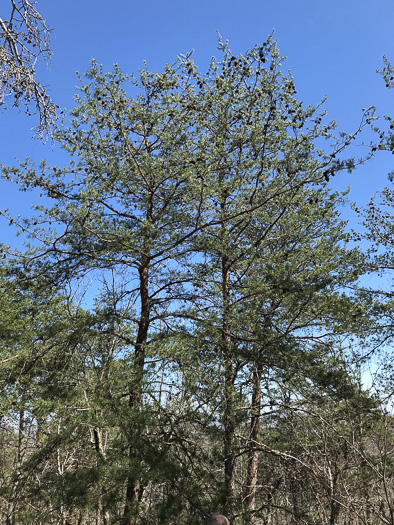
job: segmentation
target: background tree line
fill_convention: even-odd
[[[83,81],[69,120],[54,136],[70,156],[69,166],[32,165],[28,160],[17,167],[2,167],[3,176],[17,183],[22,191],[38,188],[44,198],[32,219],[4,216],[28,238],[25,251],[3,246],[1,310],[1,413],[0,510],[4,524],[116,524],[200,522],[214,510],[223,511],[232,523],[281,524],[393,524],[393,419],[383,399],[391,390],[389,361],[380,393],[363,388],[359,364],[391,338],[391,292],[362,288],[362,275],[391,270],[391,190],[383,193],[385,208],[372,203],[364,214],[366,229],[351,236],[339,212],[347,196],[329,189],[330,178],[355,168],[380,149],[392,149],[392,130],[381,132],[374,127],[374,111],[366,111],[357,131],[335,134],[335,122],[326,123],[323,108],[306,106],[297,100],[293,78],[283,73],[277,45],[271,38],[242,55],[233,56],[227,44],[219,41],[220,60],[213,59],[207,72],[200,73],[189,54],[158,72],[142,70],[138,76],[126,75],[116,66],[109,74],[93,61]],[[367,126],[380,133],[365,158],[355,159],[346,152]],[[371,248],[363,252],[353,238],[369,239]],[[77,299],[89,280],[91,301]],[[387,62],[382,76],[392,86],[392,68]]]

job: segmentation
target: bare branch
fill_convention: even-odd
[[[45,87],[36,78],[35,66],[38,59],[44,60],[49,66],[51,53],[50,46],[50,31],[45,20],[35,9],[35,3],[28,0],[10,0],[10,12],[7,20],[0,17],[0,106],[6,107],[10,105],[18,108],[21,103],[25,103],[25,112],[30,116],[32,112],[39,114],[39,123],[36,128],[36,134],[40,139],[52,134],[56,126],[56,106],[48,94]]]

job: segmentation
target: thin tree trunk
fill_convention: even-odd
[[[331,525],[335,525],[340,511],[340,506],[336,498],[337,486],[338,472],[335,471],[333,477],[331,486],[330,503],[330,515],[329,524]]]
[[[250,427],[250,436],[248,456],[248,464],[246,490],[245,501],[251,522],[253,513],[256,509],[256,491],[258,479],[258,463],[259,453],[257,447],[260,436],[260,423],[261,401],[261,383],[262,371],[260,365],[256,363],[253,364],[252,380],[253,384],[252,401]]]
[[[235,385],[236,373],[231,348],[230,325],[230,293],[229,282],[230,274],[227,257],[222,256],[222,286],[223,308],[222,340],[224,360],[224,422],[224,509],[225,514],[231,519],[234,509],[235,487]]]
[[[225,400],[224,423],[224,463],[225,485],[225,500],[224,509],[225,515],[231,517],[234,509],[235,487],[235,419],[234,414],[235,410],[235,391],[234,384],[236,375],[233,362],[230,358],[226,360],[225,369]]]
[[[20,477],[21,473],[21,467],[23,459],[23,438],[25,430],[25,420],[24,399],[24,394],[22,394],[21,406],[19,412],[17,455],[15,459],[15,469],[14,469],[16,476],[13,484],[12,495],[8,505],[6,523],[6,525],[16,525],[17,521],[17,516],[18,500],[20,496],[20,485],[21,481]]]
[[[149,282],[148,265],[148,258],[146,258],[139,271],[140,281],[141,314],[135,347],[133,374],[133,380],[130,385],[129,398],[129,408],[141,408],[143,392],[143,385],[145,358],[145,352],[150,320],[150,302],[148,286]],[[133,515],[133,511],[136,505],[141,501],[144,491],[144,487],[137,474],[130,472],[127,479],[126,486],[126,498],[122,525],[135,525],[136,521]],[[130,464],[135,464],[135,459],[138,458],[138,453],[135,448],[135,438],[141,434],[141,426],[139,421],[132,423],[130,427],[129,440],[129,456]]]
[[[103,442],[103,429],[96,427],[93,430],[93,434],[96,452],[98,457],[97,464],[98,465],[101,458],[105,458],[105,454]],[[96,511],[96,525],[102,525],[104,517],[104,513],[102,493],[102,479],[99,480],[98,489],[99,493]]]

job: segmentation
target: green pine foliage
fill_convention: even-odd
[[[50,204],[37,205],[35,218],[14,220],[29,242],[2,280],[0,323],[4,426],[0,488],[2,520],[9,524],[166,524],[201,521],[214,510],[222,511],[236,524],[349,523],[369,512],[366,523],[375,523],[390,510],[391,484],[384,475],[391,466],[391,419],[383,416],[377,400],[360,389],[351,365],[352,353],[348,338],[364,336],[370,326],[368,298],[353,292],[365,267],[365,255],[351,245],[339,212],[347,197],[329,189],[329,179],[368,160],[346,157],[346,149],[374,118],[368,111],[354,134],[335,133],[335,122],[326,122],[322,104],[307,107],[297,98],[293,76],[283,72],[277,45],[271,38],[238,57],[219,39],[220,59],[213,58],[206,72],[199,71],[190,53],[156,73],[145,67],[136,76],[123,74],[118,65],[108,74],[94,61],[82,81],[74,109],[55,139],[70,156],[69,166],[32,165],[28,160],[17,167],[3,167],[3,176],[16,182],[22,191],[38,189]],[[77,302],[77,291],[90,280],[92,301]],[[374,503],[369,505],[362,490],[374,483]]]

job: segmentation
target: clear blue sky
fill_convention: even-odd
[[[35,6],[53,29],[52,42],[53,55],[51,69],[38,68],[40,80],[48,86],[55,101],[62,107],[71,108],[77,82],[76,71],[85,72],[93,57],[107,69],[112,69],[112,64],[118,62],[125,72],[135,72],[146,60],[150,69],[161,69],[166,62],[172,62],[178,54],[195,49],[195,61],[203,71],[217,51],[216,29],[227,39],[234,54],[242,52],[256,43],[262,43],[274,28],[280,52],[289,58],[284,63],[284,69],[291,69],[300,99],[309,104],[318,103],[324,95],[328,97],[327,107],[329,120],[337,120],[338,128],[349,132],[357,128],[364,107],[376,105],[379,114],[393,114],[394,90],[388,91],[376,69],[382,66],[382,54],[394,63],[394,0],[332,0],[324,2],[317,0],[202,0],[195,2],[172,0],[162,1],[156,0],[144,1],[118,0],[111,2],[100,0],[68,0],[64,2],[49,0],[38,0]],[[24,159],[27,155],[38,161],[44,158],[61,165],[64,156],[59,151],[32,139],[34,118],[28,118],[12,108],[0,114],[0,163],[15,164],[14,157]],[[363,205],[373,193],[387,185],[387,173],[394,168],[394,156],[381,151],[375,160],[352,175],[334,181],[343,187],[350,183],[352,187],[351,197]],[[37,196],[18,194],[4,180],[0,185],[0,208],[8,207],[23,214],[26,208]],[[6,224],[1,223],[3,242],[10,242]],[[362,154],[365,149],[360,145],[356,151]]]

